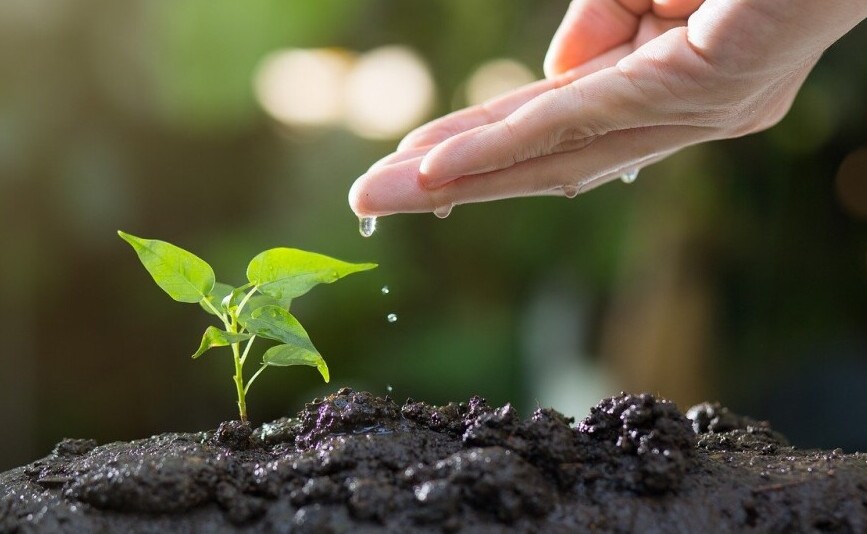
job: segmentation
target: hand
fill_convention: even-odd
[[[421,127],[407,135],[396,152],[377,162],[350,190],[350,206],[359,215],[386,215],[399,212],[426,212],[447,209],[452,205],[513,197],[551,194],[572,196],[661,159],[686,146],[710,140],[736,137],[763,130],[777,123],[788,110],[800,86],[825,49],[867,16],[867,1],[842,0],[830,5],[808,0],[573,0],[544,60],[547,78],[484,104],[458,111]]]

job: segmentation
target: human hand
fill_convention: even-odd
[[[686,146],[710,140],[737,137],[769,128],[785,115],[804,80],[825,49],[867,16],[867,4],[861,0],[842,0],[831,6],[808,0],[575,0],[554,37],[545,62],[547,78],[487,103],[455,112],[412,131],[400,144],[397,151],[376,163],[350,190],[350,205],[358,215],[370,216],[406,212],[446,212],[452,205],[513,197],[552,194],[572,196],[661,159]]]

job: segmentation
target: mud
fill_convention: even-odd
[[[578,424],[551,409],[540,409],[524,420],[511,406],[491,407],[477,396],[464,403],[432,406],[409,399],[402,406],[390,399],[345,389],[309,404],[294,418],[285,418],[254,428],[229,421],[213,432],[165,434],[141,440],[98,445],[91,440],[64,440],[45,458],[0,475],[0,532],[577,532],[867,532],[867,454],[795,450],[765,423],[736,415],[717,404],[702,404],[683,414],[671,403],[648,395],[623,395],[603,400]]]

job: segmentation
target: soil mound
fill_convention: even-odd
[[[213,432],[165,434],[141,440],[98,445],[91,440],[62,440],[47,457],[0,475],[0,532],[316,532],[699,532],[867,532],[867,454],[795,450],[765,423],[739,416],[716,404],[699,404],[683,415],[673,403],[647,395],[622,395],[603,400],[578,424],[551,409],[540,409],[523,420],[510,405],[493,408],[477,396],[464,403],[434,406],[408,399],[404,404],[345,388],[326,398],[313,400],[294,418],[284,418],[254,429],[237,422],[226,422]]]

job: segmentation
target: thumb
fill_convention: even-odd
[[[573,0],[553,37],[544,61],[544,74],[549,78],[558,76],[576,67],[621,44],[628,42],[636,33],[638,26],[638,17],[616,0]]]

